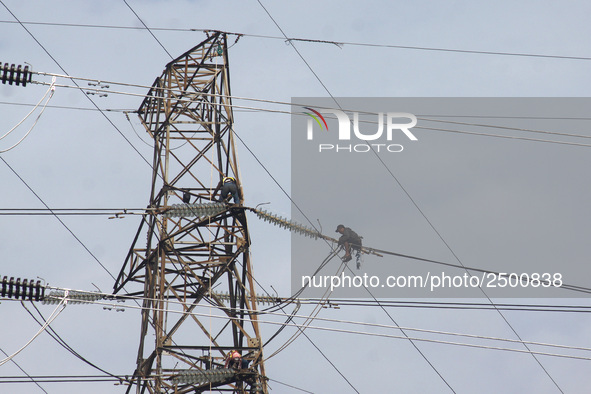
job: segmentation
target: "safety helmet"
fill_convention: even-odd
[[[224,183],[229,182],[235,182],[235,179],[232,177],[224,177],[223,180]]]

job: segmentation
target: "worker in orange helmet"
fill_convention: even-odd
[[[236,350],[233,350],[228,353],[226,360],[225,367],[227,368],[240,369],[242,366],[242,357],[240,353]]]

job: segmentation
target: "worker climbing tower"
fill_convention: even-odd
[[[241,205],[228,205],[217,201],[224,176],[235,178],[241,196],[242,192],[234,143],[233,120],[226,35],[217,32],[211,34],[203,42],[167,64],[161,76],[156,79],[138,111],[141,121],[154,142],[152,186],[149,205],[114,287],[114,293],[140,297],[143,306],[137,365],[128,392],[147,393],[189,393],[202,392],[267,393],[261,341],[256,312],[256,297],[249,253],[250,242],[245,211]],[[232,367],[227,361],[232,349],[241,354],[241,360]]]

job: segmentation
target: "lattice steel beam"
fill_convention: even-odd
[[[225,175],[234,177],[242,194],[232,129],[233,125],[226,40],[223,33],[215,33],[198,45],[169,63],[161,76],[157,78],[138,111],[141,121],[154,141],[154,152],[150,212],[142,221],[115,285],[114,292],[144,296],[140,342],[134,381],[127,392],[150,393],[185,393],[209,390],[240,393],[267,393],[259,328],[256,313],[256,298],[249,255],[250,241],[245,211],[241,206],[224,206],[199,217],[176,217],[160,214],[181,203],[197,207],[208,206],[218,200],[222,180]],[[231,349],[241,351],[248,367],[229,374],[218,374],[211,372],[224,367],[225,358]],[[199,317],[192,313],[199,304],[210,305],[226,315],[227,321]],[[194,383],[178,377],[187,375],[203,377],[224,376],[207,384],[197,378]],[[217,291],[227,292],[229,297],[219,297],[211,290],[215,286]],[[150,342],[151,334],[155,334],[155,342]],[[144,245],[142,234],[148,234]]]

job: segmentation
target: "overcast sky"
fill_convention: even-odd
[[[437,2],[366,1],[284,2],[256,1],[128,1],[133,11],[122,1],[3,1],[0,5],[0,62],[31,65],[35,71],[148,86],[160,75],[166,63],[204,40],[203,28],[244,34],[229,50],[232,95],[289,103],[295,97],[589,97],[591,51],[588,44],[590,3],[581,1],[471,1]],[[327,182],[295,190],[312,221],[318,219],[329,236],[340,221],[362,233],[366,246],[451,263],[488,269],[525,264],[533,271],[537,262],[558,272],[563,265],[588,265],[590,225],[589,150],[589,124],[555,120],[518,124],[522,128],[581,135],[587,138],[433,123],[418,126],[567,142],[571,145],[453,133],[416,128],[416,146],[404,141],[405,151],[387,163],[389,172],[378,164],[365,175],[363,187],[333,179],[346,155],[331,161],[315,175]],[[280,383],[317,393],[372,393],[398,391],[411,393],[586,392],[591,382],[589,360],[525,354],[523,345],[407,331],[408,336],[517,349],[519,353],[386,337],[404,335],[397,329],[316,321],[311,325],[372,333],[368,335],[310,329],[294,343],[265,363],[271,389],[278,394],[303,392]],[[23,143],[2,155],[0,209],[49,207],[54,208],[143,208],[149,200],[151,147],[138,118],[122,113],[139,108],[141,97],[110,93],[105,98],[58,86],[46,111]],[[0,275],[42,279],[53,286],[109,292],[122,265],[140,220],[134,215],[109,220],[106,216],[61,217],[68,230],[53,216],[1,216]],[[318,317],[504,338],[547,343],[591,348],[587,313],[510,311],[468,310],[362,307],[323,309]],[[290,196],[292,188],[291,116],[281,112],[236,110],[234,128],[250,149],[237,145],[246,206],[269,202],[265,209],[290,218],[292,203],[252,155],[251,150]],[[135,308],[116,313],[97,306],[69,305],[51,325],[64,341],[90,361],[116,375],[131,375],[135,367],[141,316]],[[249,216],[255,277],[266,290],[288,298],[291,290],[291,234]],[[84,375],[100,374],[74,357],[44,333],[13,360],[0,367],[0,376]],[[16,86],[0,85],[0,136],[20,122],[49,89],[45,85]],[[39,327],[19,302],[1,302],[0,349],[10,355],[32,338]],[[108,383],[2,383],[0,391],[15,393],[122,393],[126,388]],[[588,299],[500,299],[494,302],[589,305]],[[411,264],[400,258],[365,256],[364,267]],[[591,358],[589,351],[531,346],[530,350]],[[33,116],[0,144],[0,151],[18,141],[32,124]],[[233,104],[288,112],[291,107],[236,99]],[[267,356],[279,348],[296,330],[290,326],[264,350]],[[284,42],[281,35],[342,43]],[[381,205],[365,210],[366,197],[379,191]],[[319,262],[329,253],[325,246],[309,259]],[[264,324],[263,336],[269,338],[278,327]],[[144,94],[144,88],[116,87],[121,91]],[[499,120],[479,118],[466,122],[500,124]],[[351,199],[351,210],[341,210],[343,195]],[[38,306],[46,318],[56,306]],[[48,76],[33,76],[34,81],[52,82]],[[313,309],[304,305],[299,314],[308,315]],[[383,222],[389,223],[390,237],[385,237]],[[585,287],[585,277],[571,281]],[[280,316],[262,319],[282,322]],[[551,56],[517,56],[498,53]],[[72,84],[62,77],[57,83]]]

